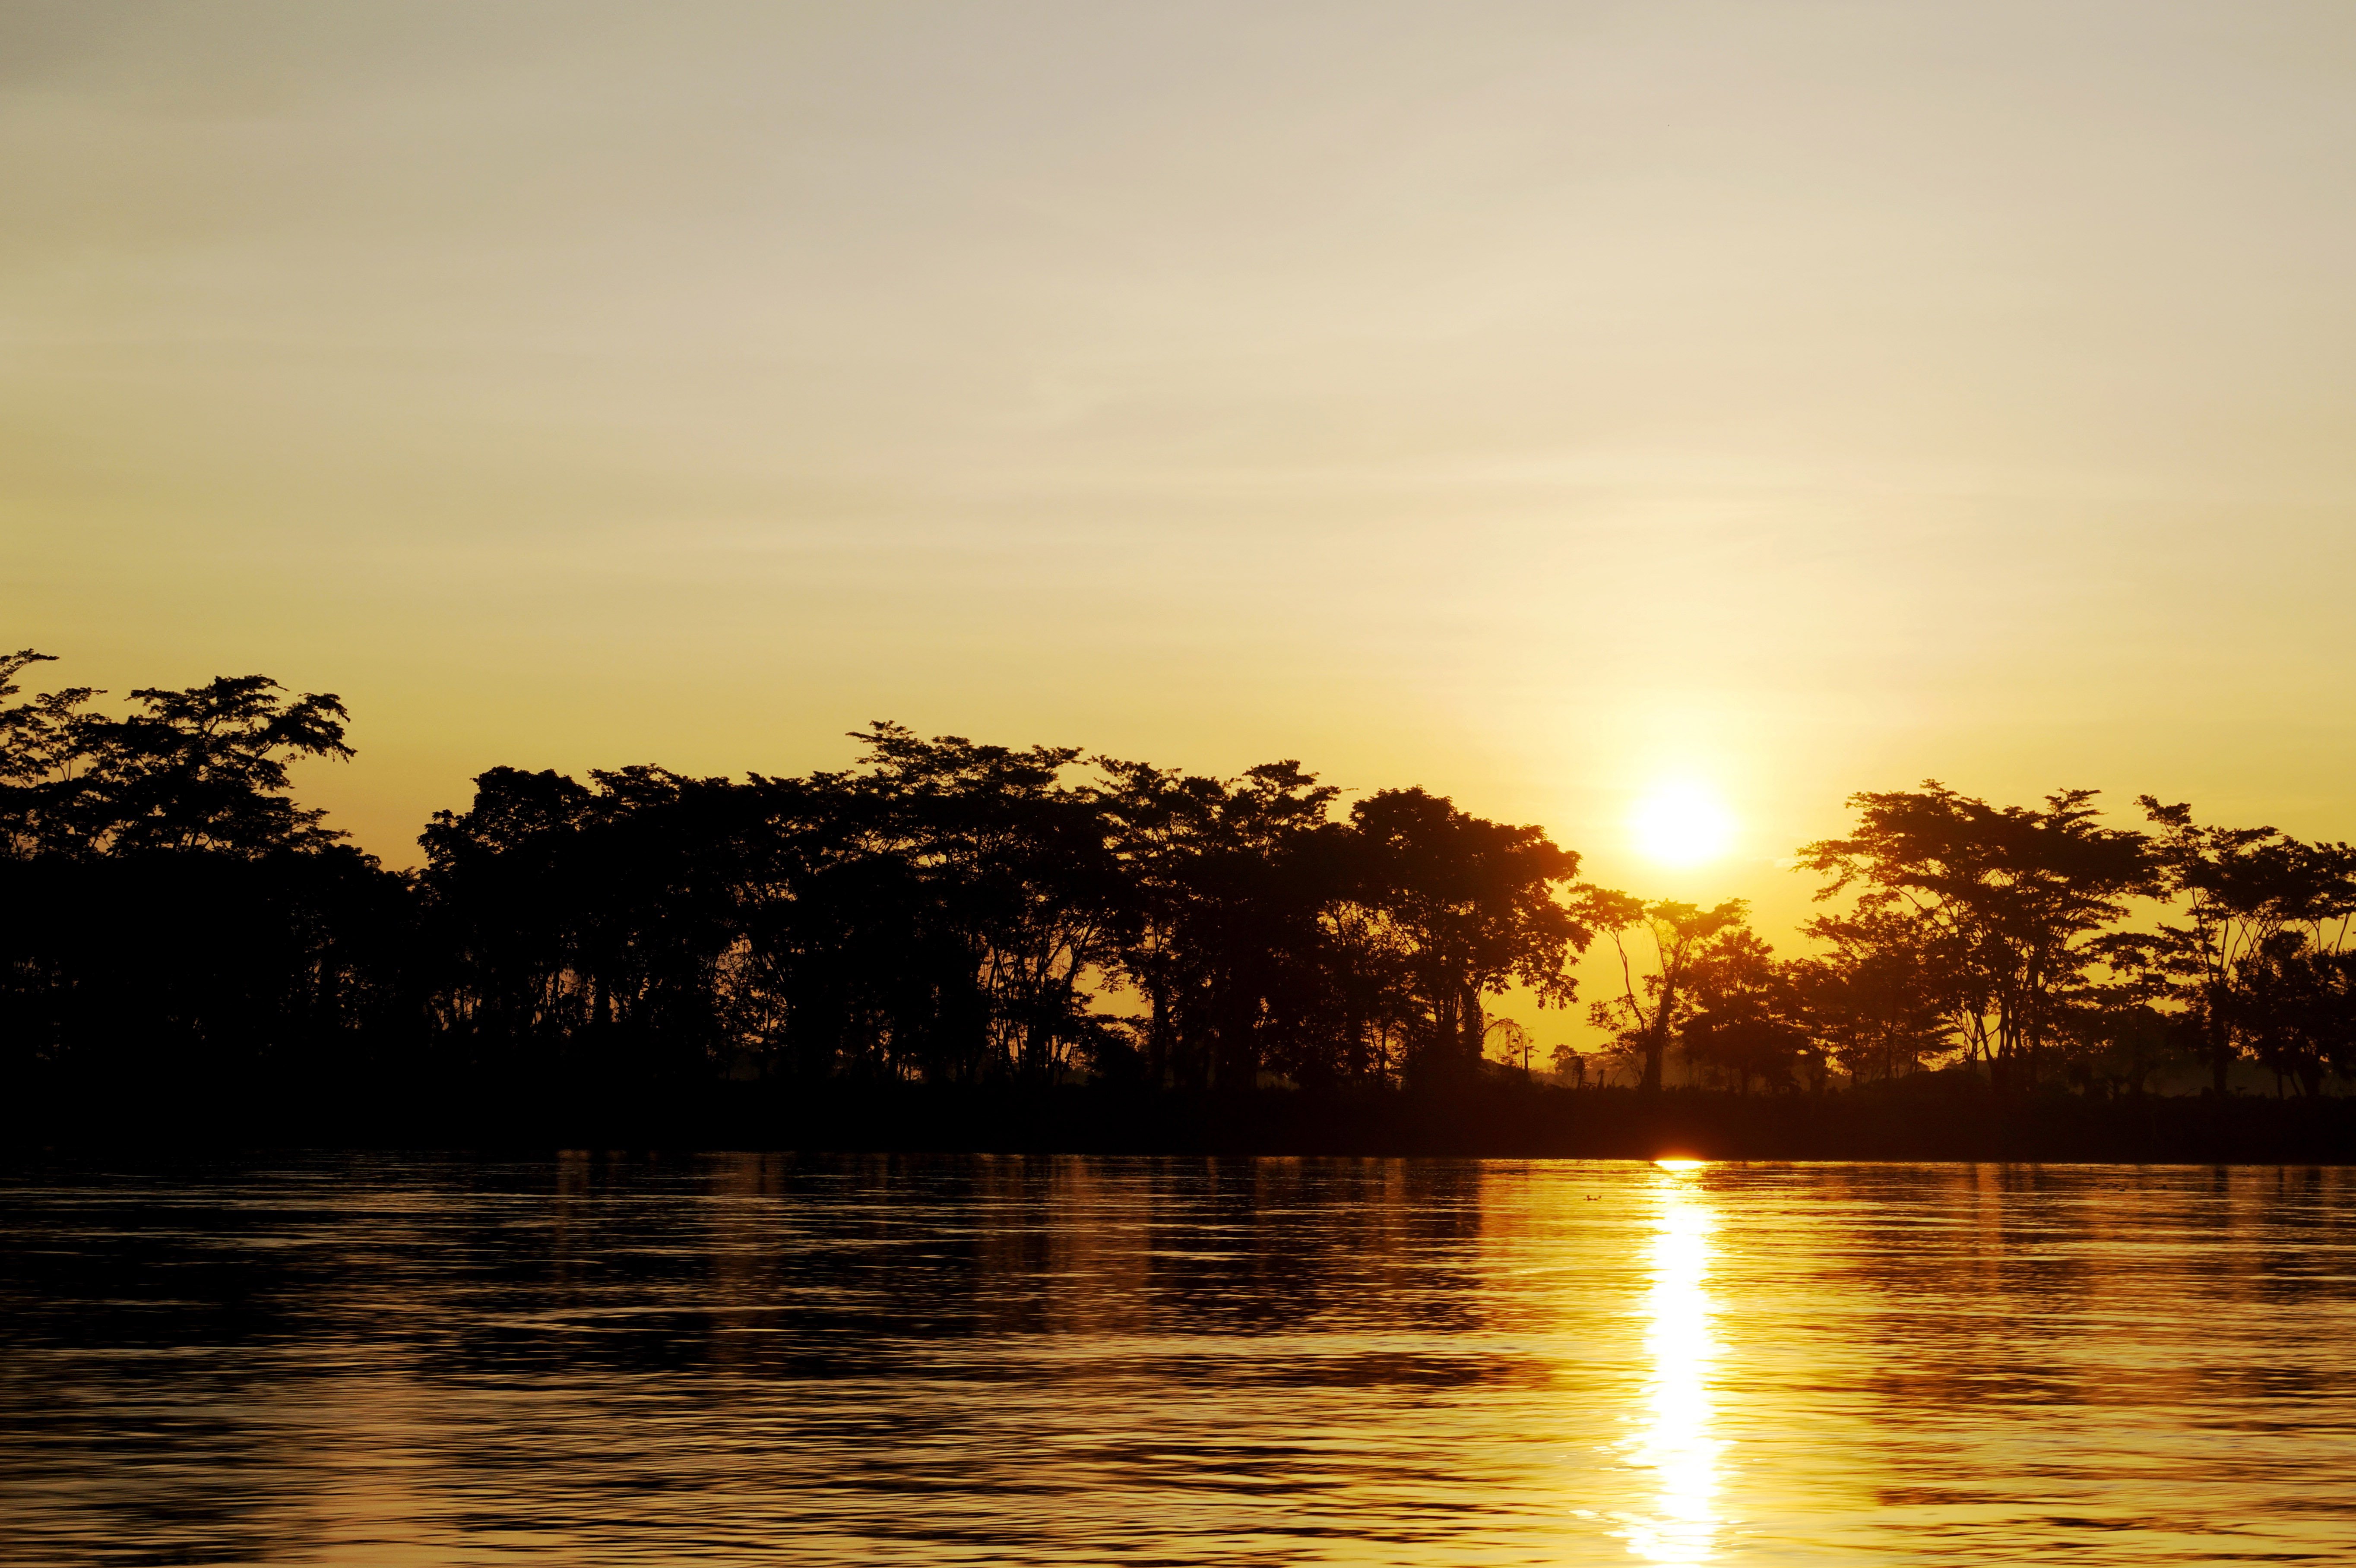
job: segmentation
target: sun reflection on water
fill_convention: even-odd
[[[1653,1473],[1652,1509],[1631,1516],[1624,1535],[1633,1553],[1648,1563],[1679,1565],[1701,1564],[1713,1557],[1718,1521],[1714,1509],[1720,1442],[1713,1434],[1710,1372],[1717,1348],[1712,1332],[1713,1302],[1708,1288],[1712,1217],[1698,1179],[1703,1161],[1664,1158],[1653,1194],[1658,1205],[1648,1253],[1649,1285],[1644,1307],[1648,1369],[1641,1431],[1623,1446],[1630,1465]]]

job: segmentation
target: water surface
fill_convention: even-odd
[[[19,1563],[1653,1563],[1656,1564],[2356,1562],[2356,1180],[2342,1169],[1654,1165],[1568,1162],[719,1157],[659,1161],[580,1157],[537,1164],[354,1156],[169,1170],[48,1169],[0,1188],[0,1537]]]

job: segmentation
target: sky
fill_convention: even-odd
[[[1843,825],[1846,796],[1931,778],[2005,803],[2071,786],[2190,800],[2209,818],[2356,838],[2356,712],[2347,685],[2356,508],[2356,9],[2341,4],[1128,5],[61,4],[0,4],[0,643],[61,655],[55,679],[123,690],[258,671],[348,701],[357,761],[305,765],[299,791],[392,865],[486,766],[787,773],[847,764],[868,720],[1008,742],[1051,741],[1222,774],[1290,756],[1352,793],[1419,783],[1483,816],[1545,824],[1602,881],[1658,897],[1753,899],[1772,936],[1805,913],[1807,886],[1777,862]],[[1734,825],[1725,855],[1676,869],[1633,846],[1630,814],[1671,785],[1717,797]]]

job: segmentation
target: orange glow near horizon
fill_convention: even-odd
[[[852,765],[849,731],[876,718],[1018,747],[1043,741],[1223,776],[1288,757],[1353,795],[1414,784],[1580,852],[1588,879],[1649,897],[1749,900],[1763,933],[1788,943],[1812,890],[1770,859],[1843,830],[1847,795],[1936,778],[2001,803],[2086,784],[2119,811],[2142,791],[2316,839],[2356,838],[2356,733],[2337,672],[2356,560],[2345,157],[2339,146],[2356,10],[2222,8],[2162,27],[2123,6],[1758,8],[1418,7],[1046,7],[1010,28],[992,7],[732,6],[614,8],[578,27],[533,7],[423,8],[348,0],[287,34],[267,7],[149,29],[102,5],[33,8],[0,125],[0,311],[11,360],[0,385],[0,599],[8,644],[60,656],[53,681],[124,692],[256,672],[347,701],[356,761],[305,765],[297,794],[392,866],[417,865],[419,829],[489,766],[787,774]]]

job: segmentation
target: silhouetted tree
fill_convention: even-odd
[[[1748,1093],[1754,1078],[1770,1090],[1796,1088],[1803,1072],[1822,1062],[1805,1027],[1791,966],[1775,960],[1772,947],[1745,926],[1737,925],[1704,944],[1691,966],[1685,985],[1692,1008],[1679,1032],[1688,1061],[1732,1075],[1739,1092]],[[1819,1081],[1818,1073],[1807,1072],[1810,1082]]]
[[[1573,1087],[1585,1087],[1589,1070],[1587,1058],[1574,1047],[1565,1043],[1555,1046],[1549,1053],[1550,1068],[1557,1078],[1568,1080]]]
[[[2305,1097],[2319,1095],[2325,1072],[2349,1066],[2351,1020],[2351,954],[2319,943],[2311,930],[2288,929],[2276,932],[2243,960],[2226,1000],[2233,1032],[2249,1044],[2251,1055],[2276,1075],[2278,1093],[2286,1082],[2297,1084]]]
[[[1562,902],[1556,893],[1576,876],[1579,859],[1534,827],[1512,827],[1469,816],[1443,798],[1412,789],[1379,791],[1352,807],[1357,903],[1371,912],[1377,941],[1396,946],[1414,1014],[1407,1066],[1410,1072],[1445,1079],[1469,1077],[1482,1058],[1485,1023],[1481,997],[1519,983],[1533,992],[1539,1006],[1569,1006],[1577,991],[1567,965],[1591,942],[1594,928],[1583,911]]]
[[[2295,1076],[2330,1054],[2319,1033],[2321,998],[2331,993],[2350,912],[2356,910],[2356,853],[2344,845],[2306,845],[2271,827],[2228,829],[2196,824],[2188,803],[2165,805],[2147,794],[2137,801],[2158,830],[2154,849],[2165,896],[2181,902],[2186,921],[2159,926],[2152,960],[2179,979],[2189,1022],[2219,1095],[2225,1093],[2232,1062],[2252,1053]]]
[[[255,1084],[259,1074],[346,1070],[396,1034],[413,1046],[405,969],[411,923],[406,886],[288,797],[291,764],[305,757],[348,757],[342,704],[330,694],[287,698],[273,680],[227,677],[187,689],[139,688],[128,717],[91,710],[92,688],[68,688],[0,709],[0,910],[6,960],[0,1018],[16,1071],[109,1078],[125,1090]],[[45,656],[27,650],[0,660],[0,701],[21,693],[15,677]]]
[[[1329,808],[1336,794],[1290,761],[1261,765],[1225,781],[1107,758],[1098,760],[1108,782],[1098,797],[1109,825],[1125,886],[1124,919],[1118,923],[1118,972],[1147,1002],[1142,1035],[1144,1069],[1151,1083],[1210,1088],[1250,1087],[1264,1066],[1302,1082],[1360,1074],[1368,1064],[1357,1047],[1367,998],[1335,965],[1342,955],[1328,916],[1348,893]]]
[[[2064,1083],[2090,1096],[2143,1093],[2160,1064],[2190,1051],[2222,1087],[2232,1061],[2252,1058],[2308,1097],[2356,1069],[2356,849],[2193,824],[2188,808],[2141,799],[2158,839],[2097,824],[2090,792],[2061,792],[2037,808],[1993,807],[1942,787],[1856,796],[1857,831],[1801,853],[1853,907],[1811,921],[1812,954],[1784,962],[1747,926],[1740,900],[1705,908],[1575,885],[1579,859],[1537,827],[1483,820],[1419,789],[1377,791],[1336,817],[1338,792],[1288,760],[1219,779],[1052,747],[1004,748],[874,723],[850,769],[735,782],[637,765],[583,774],[489,768],[465,809],[434,814],[418,874],[389,874],[292,796],[296,763],[350,755],[342,703],[254,676],[134,691],[120,713],[85,687],[25,696],[23,677],[47,656],[24,649],[0,666],[0,1087],[121,1084],[160,1095],[416,1079],[444,1092],[590,1084],[608,1095],[714,1079],[1047,1088],[1084,1078],[1231,1096],[1262,1084],[1439,1086],[1532,1067],[1528,1034],[1489,1005],[1518,986],[1547,1008],[1574,1000],[1570,960],[1610,931],[1623,986],[1588,1013],[1612,1039],[1590,1060],[1558,1048],[1556,1075],[1632,1073],[1653,1094],[1674,1046],[1701,1078],[1743,1091],[1825,1085],[1827,1058],[1857,1083],[1890,1082],[1958,1055],[2008,1095]],[[2185,917],[2147,931],[2124,923],[2130,900],[2173,895]]]
[[[838,782],[857,802],[871,849],[903,859],[927,890],[926,909],[962,959],[977,1003],[972,1035],[938,1040],[932,1072],[961,1081],[1010,1076],[1028,1082],[1057,1081],[1086,1061],[1105,1037],[1106,1021],[1094,1013],[1088,981],[1115,962],[1124,890],[1108,828],[1093,791],[1063,783],[1061,773],[1080,757],[1076,748],[1033,747],[1023,752],[948,736],[926,742],[898,725],[879,722],[858,736],[870,748],[865,770]]]
[[[1952,967],[1938,955],[1939,932],[1913,914],[1883,911],[1817,917],[1808,923],[1804,933],[1826,948],[1821,955],[1792,961],[1788,974],[1798,1017],[1813,1040],[1856,1081],[1889,1083],[1920,1071],[1954,1047],[1952,1017],[1957,1010]]]
[[[567,1038],[583,1021],[577,932],[589,888],[583,884],[589,871],[574,852],[580,823],[589,810],[592,792],[566,775],[499,767],[477,776],[475,800],[464,813],[436,812],[419,839],[427,862],[422,880],[437,955],[432,1001],[443,1049],[469,1068],[520,1072]]]
[[[2126,914],[2125,900],[2162,891],[2158,868],[2141,834],[2096,826],[2092,790],[2051,795],[2042,808],[1993,807],[1928,780],[1919,792],[1867,793],[1851,797],[1860,821],[1852,836],[1803,847],[1800,864],[1830,878],[1819,900],[1856,889],[1860,914],[1911,917],[1923,924],[1922,944],[1951,967],[1944,989],[1968,1057],[1985,1065],[2000,1094],[2019,1093],[2036,1084],[2043,1061],[2060,1039],[2060,1012],[2100,955],[2088,944],[2099,932]]]
[[[64,849],[74,844],[70,811],[89,759],[85,737],[93,719],[83,709],[99,692],[93,688],[69,688],[0,708],[0,853],[16,860]],[[54,656],[27,648],[0,657],[0,704],[23,693],[16,677],[35,663],[55,662]]]
[[[1515,1019],[1501,1017],[1490,1019],[1485,1029],[1485,1040],[1496,1061],[1519,1069],[1526,1076],[1531,1070],[1531,1056],[1537,1047],[1526,1028]]]
[[[1596,1026],[1612,1031],[1642,1063],[1640,1089],[1649,1096],[1661,1091],[1665,1051],[1697,1003],[1689,984],[1693,972],[1718,943],[1743,926],[1747,904],[1732,899],[1705,911],[1691,903],[1665,901],[1647,903],[1622,892],[1593,889],[1584,905],[1596,923],[1611,935],[1622,971],[1622,995],[1592,1004],[1590,1016]],[[1652,966],[1639,980],[1629,943],[1639,931],[1650,941]]]

